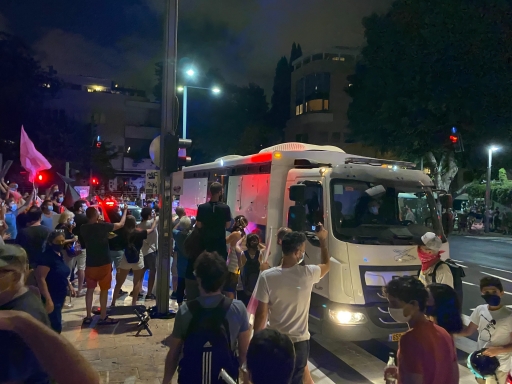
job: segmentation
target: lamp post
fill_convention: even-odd
[[[189,88],[194,89],[205,90],[210,91],[214,94],[219,94],[221,91],[219,87],[214,87],[210,88],[193,86],[185,85],[187,86],[181,86],[176,89],[180,92],[183,92],[183,139],[187,139],[187,118],[188,90]],[[186,72],[188,73],[192,70],[190,70]]]
[[[485,206],[485,231],[487,234],[490,230],[490,222],[488,212],[491,207],[491,180],[492,158],[493,152],[494,152],[500,149],[495,146],[490,146],[488,149],[488,157],[487,178],[486,183]]]

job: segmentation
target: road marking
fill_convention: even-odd
[[[308,365],[311,375],[315,384],[335,384],[335,382],[333,381],[327,376],[318,368],[312,363],[308,361]]]
[[[500,279],[500,280],[504,280],[508,282],[512,282],[512,280],[499,276],[491,274],[486,272],[480,271],[480,273],[493,277]]]
[[[456,262],[457,263],[464,263],[464,261],[454,260],[456,259],[450,259]]]
[[[479,285],[471,283],[464,281],[462,281],[462,283],[468,285],[475,286],[479,287]]]
[[[512,271],[509,271],[501,269],[491,267],[483,266],[484,265],[479,265],[479,267],[490,269],[494,270],[508,273],[512,273]]]
[[[461,264],[455,263],[457,266],[464,268],[468,268],[470,267]]]

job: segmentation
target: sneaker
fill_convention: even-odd
[[[148,300],[156,300],[156,296],[153,294],[148,294],[145,299]]]
[[[124,290],[120,289],[119,292],[120,297],[121,295],[125,295],[129,292],[125,291],[122,291]]]
[[[138,295],[138,297],[143,297],[144,295],[144,293],[140,292]],[[133,296],[133,292],[134,291],[130,292],[129,296]]]

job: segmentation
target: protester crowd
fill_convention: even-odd
[[[262,233],[248,233],[248,220],[243,216],[232,217],[229,206],[222,202],[222,184],[211,183],[210,200],[198,207],[196,218],[188,217],[181,207],[177,208],[173,228],[172,297],[179,306],[169,340],[163,383],[169,384],[176,374],[178,383],[223,383],[219,371],[239,382],[258,384],[313,383],[308,367],[310,335],[308,327],[309,308],[312,289],[330,270],[327,230],[318,222],[316,235],[319,242],[321,261],[319,265],[303,265],[307,240],[304,233],[281,227],[276,236],[281,261],[271,267]],[[63,195],[56,187],[49,191],[50,199],[38,199],[36,194],[21,197],[15,185],[2,185],[4,189],[0,214],[0,235],[4,244],[0,245],[0,340],[7,341],[10,348],[0,348],[0,382],[48,383],[51,378],[60,383],[98,383],[98,376],[76,350],[59,335],[62,329],[62,312],[68,296],[85,297],[86,307],[83,325],[93,324],[93,293],[100,286],[100,315],[94,326],[114,325],[118,320],[108,316],[108,292],[111,288],[114,269],[116,281],[110,306],[115,306],[123,295],[122,286],[129,273],[133,274],[132,306],[140,299],[144,274],[148,270],[148,288],[144,299],[152,301],[158,255],[158,218],[153,208],[142,208],[140,224],[128,212],[128,204],[117,206],[116,219],[105,221],[100,211],[85,200],[78,200],[67,210],[63,205]],[[395,321],[410,325],[399,341],[398,368],[389,367],[384,374],[398,383],[455,384],[459,377],[454,338],[479,332],[478,350],[471,357],[478,383],[487,383],[491,376],[500,384],[505,384],[512,355],[512,319],[510,310],[501,303],[503,288],[498,278],[486,277],[479,283],[485,303],[475,309],[468,326],[464,327],[461,318],[461,276],[453,263],[441,259],[442,240],[433,233],[425,233],[418,242],[418,256],[422,264],[418,276],[399,277],[388,283],[384,292],[389,302],[389,313]],[[73,367],[80,370],[67,377],[63,359],[73,360]],[[44,355],[49,346],[54,346],[53,354],[60,354],[53,360]],[[34,339],[47,342],[44,352]],[[477,360],[488,368],[499,362],[490,374]],[[252,314],[251,303],[257,303]]]

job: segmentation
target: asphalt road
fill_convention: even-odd
[[[473,308],[484,303],[480,293],[479,284],[480,279],[485,276],[494,276],[500,279],[504,287],[506,293],[503,298],[504,303],[508,305],[512,305],[512,238],[492,236],[487,237],[461,236],[453,236],[449,238],[450,248],[450,257],[464,267],[466,276],[463,280],[464,286],[464,292],[463,311],[465,315],[470,315]]]

